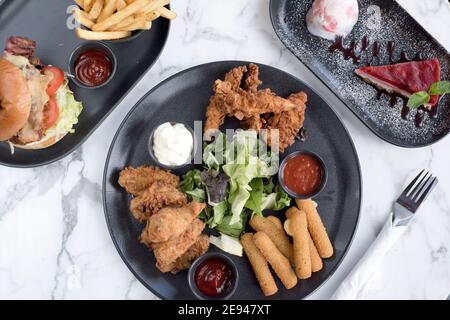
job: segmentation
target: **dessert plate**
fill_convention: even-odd
[[[382,65],[409,60],[439,58],[443,80],[447,80],[450,73],[450,58],[446,51],[431,38],[395,1],[377,1],[359,0],[359,19],[352,32],[343,40],[343,45],[311,35],[306,27],[305,16],[312,4],[313,0],[271,0],[270,13],[274,30],[284,45],[307,67],[372,131],[378,136],[388,142],[403,147],[421,147],[434,143],[447,135],[450,130],[450,95],[444,96],[440,102],[435,116],[431,117],[423,110],[407,112],[402,99],[382,93],[355,75],[354,70],[365,65]]]

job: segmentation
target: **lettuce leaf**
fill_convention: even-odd
[[[201,177],[201,171],[196,169],[188,172],[183,176],[182,180],[179,185],[180,191],[184,192],[188,195],[188,199],[191,201],[201,202],[205,202],[207,197],[205,187],[203,184]]]
[[[78,122],[78,118],[83,108],[82,103],[75,100],[73,93],[69,90],[67,86],[62,86],[56,93],[56,102],[59,108],[59,118],[53,127],[49,128],[44,135],[49,138],[55,136],[57,137],[62,136],[67,133],[74,133],[75,131],[74,127]]]
[[[220,232],[228,235],[234,237],[238,238],[245,229],[248,219],[251,214],[252,213],[248,210],[243,210],[242,214],[239,216],[239,220],[235,223],[231,223],[232,216],[229,215],[225,216],[221,223],[217,225],[215,229]]]
[[[291,199],[279,186],[275,187],[271,177],[278,172],[278,155],[267,151],[265,145],[258,137],[255,131],[248,131],[238,130],[230,140],[223,134],[219,135],[214,142],[204,146],[203,161],[206,170],[202,172],[198,170],[192,170],[185,175],[180,184],[180,190],[186,192],[190,199],[204,202],[208,204],[199,217],[206,222],[209,227],[229,236],[238,237],[244,231],[249,218],[253,214],[263,215],[263,210],[269,209],[274,210],[281,210],[290,204]]]
[[[278,185],[275,188],[274,192],[269,194],[264,195],[262,201],[261,205],[261,209],[262,211],[267,209],[272,210],[278,211],[290,206],[291,200],[290,196]]]
[[[251,187],[252,191],[250,192],[250,196],[246,203],[245,202],[245,207],[253,211],[254,213],[262,215],[262,204],[264,187],[262,178],[256,178],[251,181],[249,185]]]

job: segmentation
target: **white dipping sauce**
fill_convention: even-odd
[[[163,123],[155,131],[153,137],[153,154],[160,163],[167,166],[179,166],[188,163],[191,157],[193,146],[193,137],[190,131],[182,124],[177,123],[173,125],[170,123]]]

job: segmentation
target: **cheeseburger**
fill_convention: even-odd
[[[42,65],[39,60],[33,56],[36,44],[34,41],[21,37],[9,37],[3,57],[0,58],[0,141],[7,141],[20,148],[29,149],[41,149],[51,146],[60,140],[68,133],[74,133],[73,127],[78,121],[78,117],[82,110],[82,103],[76,101],[68,86],[68,81],[63,71],[56,67],[48,65]]]

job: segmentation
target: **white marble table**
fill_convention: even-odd
[[[450,174],[449,166],[450,136],[430,147],[409,150],[396,147],[382,141],[374,135],[280,43],[273,31],[269,19],[268,0],[185,0],[173,2],[173,8],[180,16],[174,21],[169,41],[159,61],[134,90],[88,140],[81,148],[66,158],[49,166],[33,169],[16,169],[0,167],[0,289],[0,298],[7,299],[23,298],[30,299],[151,299],[156,298],[136,280],[119,257],[108,234],[101,201],[101,182],[106,154],[117,127],[129,110],[145,92],[167,77],[186,68],[210,61],[235,59],[250,60],[271,65],[291,73],[313,86],[342,118],[354,140],[360,159],[363,175],[363,202],[359,226],[352,246],[338,271],[320,289],[310,296],[311,299],[329,298],[343,278],[374,239],[390,209],[391,204],[406,181],[422,168],[427,168],[439,176],[439,184],[418,215],[407,234],[392,250],[378,272],[384,283],[384,298],[428,298],[445,297],[450,291]],[[410,270],[402,287],[395,286],[393,280],[406,271]]]

